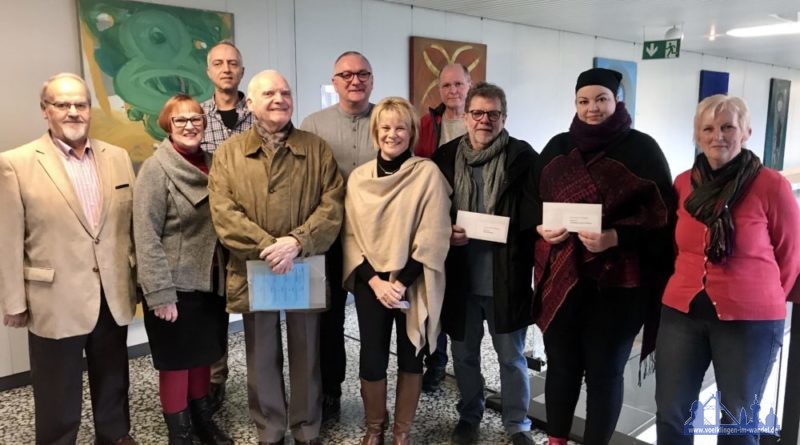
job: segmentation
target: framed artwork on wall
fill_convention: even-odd
[[[634,124],[635,122],[636,98],[637,72],[637,66],[636,62],[623,60],[598,57],[593,58],[593,67],[598,68],[603,68],[615,70],[619,72],[623,75],[619,89],[616,93],[619,100],[624,102]]]
[[[233,14],[125,0],[77,0],[83,75],[90,87],[92,96],[92,117],[91,136],[127,149],[136,167],[153,152],[153,146],[167,136],[157,124],[158,115],[167,99],[177,93],[186,93],[201,102],[211,97],[215,88],[206,75],[206,54],[212,46],[222,40],[233,40]]]
[[[707,97],[717,94],[728,94],[729,78],[729,73],[706,70],[701,70],[700,75],[700,79],[698,103]]]
[[[763,160],[764,165],[775,170],[782,170],[784,157],[786,132],[787,128],[791,81],[782,79],[772,78],[770,84],[770,89],[765,140],[765,146]]]
[[[469,70],[473,84],[486,79],[486,62],[487,48],[486,44],[445,40],[413,36],[410,39],[410,90],[409,95],[412,104],[416,106],[420,114],[427,112],[428,108],[434,108],[440,104],[441,100],[438,88],[438,79],[440,71],[445,65],[452,63],[461,63]]]

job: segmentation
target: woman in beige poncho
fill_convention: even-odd
[[[435,348],[444,291],[444,262],[448,249],[451,229],[449,214],[451,189],[435,164],[424,158],[413,157],[410,150],[418,136],[418,119],[411,104],[399,97],[389,97],[376,104],[370,120],[370,130],[373,142],[379,150],[376,160],[368,162],[352,172],[348,182],[345,203],[345,224],[343,238],[345,288],[354,294],[361,338],[360,366],[361,392],[364,403],[367,432],[361,445],[383,445],[386,416],[386,380],[392,324],[397,326],[397,346],[398,376],[392,444],[411,444],[410,431],[421,389],[423,347]]]

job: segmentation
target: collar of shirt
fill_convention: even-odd
[[[372,103],[368,103],[368,106],[364,112],[357,114],[353,115],[349,114],[342,110],[338,103],[336,108],[341,115],[345,118],[349,120],[353,120],[354,121],[363,118],[369,118],[375,105]]]
[[[259,124],[255,123],[254,124],[249,131],[244,148],[244,152],[245,156],[251,156],[261,150],[266,154],[269,155],[266,145],[259,134],[256,127]],[[297,142],[298,129],[292,126],[286,139],[285,146],[294,156],[306,156],[306,147],[301,145]]]
[[[52,136],[51,133],[51,138],[55,146],[57,147],[64,157],[68,158],[71,156],[79,160],[83,160],[83,158],[87,156],[91,156],[92,149],[91,147],[89,138],[86,139],[85,149],[82,157],[80,157],[76,154],[74,149],[61,140]]]
[[[244,115],[249,112],[246,106],[246,99],[245,95],[242,91],[238,91],[238,95],[239,99],[235,106],[237,113],[240,117]],[[207,108],[204,112],[208,115],[216,114],[218,110],[213,94],[212,95],[211,100],[202,103],[201,107],[207,104]]]

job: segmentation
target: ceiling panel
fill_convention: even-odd
[[[390,0],[397,3],[546,28],[555,29],[631,42],[663,39],[665,31],[674,24],[683,28],[684,35],[681,50],[800,69],[800,34],[776,37],[738,38],[722,35],[710,42],[708,35],[712,25],[720,35],[731,28],[775,23],[790,18],[797,20],[800,1],[796,0],[558,0]]]

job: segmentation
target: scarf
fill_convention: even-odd
[[[717,264],[724,263],[727,257],[733,253],[735,228],[732,216],[732,210],[744,192],[757,175],[762,166],[761,162],[750,150],[743,148],[739,154],[715,172],[711,167],[705,155],[701,153],[696,158],[691,171],[692,192],[688,196],[683,207],[696,219],[706,225],[710,232],[710,241],[705,250],[710,262]]]
[[[285,147],[289,135],[294,128],[292,123],[290,120],[284,127],[275,133],[271,133],[264,128],[257,121],[254,126],[262,141],[265,145],[265,147],[273,151],[277,151]]]
[[[582,152],[592,152],[611,145],[616,141],[621,139],[627,134],[630,129],[632,121],[630,116],[625,106],[624,102],[618,102],[614,113],[605,121],[599,124],[594,125],[586,123],[580,120],[576,113],[570,126],[569,132],[572,139],[578,149]]]
[[[168,137],[175,151],[181,155],[185,160],[208,176],[209,171],[209,167],[207,163],[206,153],[198,147],[198,150],[194,152],[188,151],[183,149],[177,145],[172,141],[171,137]]]
[[[454,185],[454,193],[453,198],[456,209],[478,212],[478,199],[475,189],[477,188],[470,167],[486,165],[482,172],[484,187],[483,200],[486,213],[493,214],[499,197],[500,189],[505,180],[506,168],[505,170],[506,152],[505,148],[508,143],[508,133],[504,128],[491,144],[483,150],[474,150],[467,134],[463,136],[458,145],[455,162]]]
[[[346,190],[344,227],[342,233],[344,286],[349,292],[353,290],[357,268],[366,258],[376,271],[389,272],[392,281],[412,257],[424,266],[422,275],[407,288],[406,293],[411,306],[406,311],[406,334],[418,353],[427,345],[431,353],[436,348],[437,338],[441,329],[440,319],[445,287],[444,262],[448,252],[451,223],[449,213],[451,188],[434,163],[424,158],[411,157],[394,174],[380,177],[377,173],[376,160],[370,161],[355,169],[349,178]],[[363,332],[362,335],[376,334]]]

